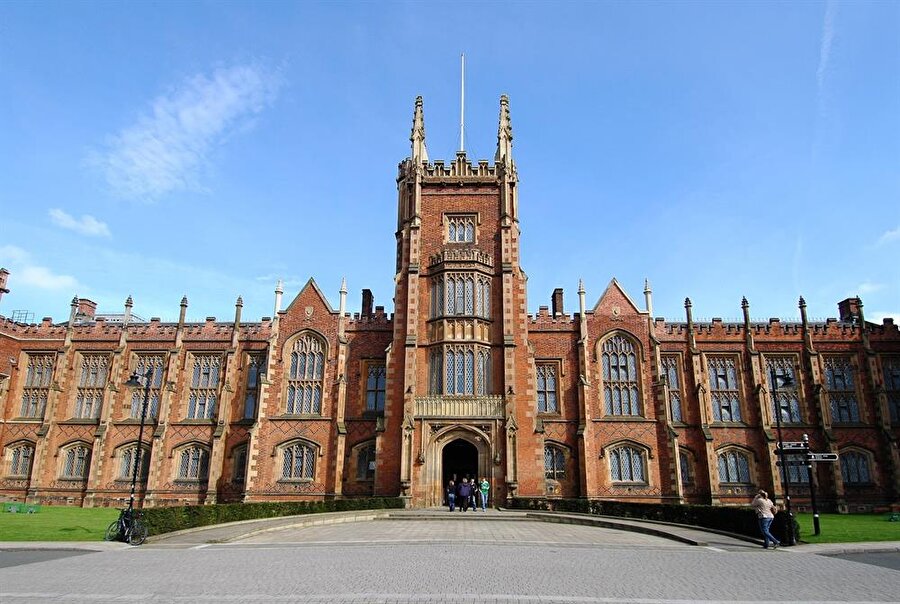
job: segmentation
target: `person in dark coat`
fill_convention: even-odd
[[[446,492],[447,502],[449,507],[449,511],[454,511],[455,507],[456,486],[453,480],[450,480],[447,487]]]
[[[469,483],[467,478],[463,478],[461,483],[459,486],[457,494],[459,499],[460,511],[464,512],[468,511],[470,500],[472,493],[472,487]]]

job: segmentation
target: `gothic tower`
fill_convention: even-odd
[[[486,476],[491,483],[495,499],[517,488],[516,436],[518,423],[516,397],[527,388],[526,277],[519,264],[519,226],[517,212],[517,171],[512,156],[512,132],[506,95],[501,97],[497,149],[493,165],[484,159],[473,164],[462,150],[451,163],[429,160],[426,148],[422,97],[416,99],[411,138],[411,155],[399,165],[397,247],[394,332],[388,357],[387,392],[384,427],[378,438],[377,492],[389,494],[400,492],[418,505],[440,505],[443,485],[451,478]]]

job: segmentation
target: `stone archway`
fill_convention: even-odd
[[[492,448],[489,435],[475,427],[469,426],[455,426],[445,428],[435,433],[426,447],[425,456],[424,478],[425,506],[440,506],[444,504],[444,492],[448,481],[456,474],[456,478],[479,476],[488,476],[492,484],[494,483],[491,470]]]

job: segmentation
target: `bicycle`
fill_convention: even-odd
[[[148,530],[141,520],[141,512],[132,508],[125,508],[120,513],[119,518],[108,526],[104,538],[108,541],[122,541],[134,546],[140,545],[144,542],[148,535]]]

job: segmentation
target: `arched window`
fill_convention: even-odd
[[[320,340],[309,333],[300,338],[294,343],[291,353],[287,392],[287,414],[321,414],[322,385],[324,370],[324,348]]]
[[[750,475],[750,463],[747,455],[742,452],[735,450],[729,450],[719,454],[717,460],[719,480],[722,483],[750,485],[751,484]]]
[[[793,361],[792,357],[770,357],[766,359],[767,377],[768,386],[772,401],[772,415],[773,423],[776,419],[776,414],[780,413],[780,422],[785,423],[798,423],[802,421],[798,393],[799,386],[795,374]],[[794,385],[789,388],[777,388],[773,380],[773,374],[775,379],[781,378],[781,383],[790,383]]]
[[[28,443],[20,443],[8,449],[7,454],[9,460],[8,475],[12,477],[26,478],[30,476],[35,447]]]
[[[609,338],[602,344],[602,367],[605,410],[607,415],[639,416],[641,412],[637,376],[637,361],[634,346],[629,340],[622,336],[617,335]]]
[[[221,359],[219,355],[195,355],[193,359],[193,369],[187,417],[191,419],[210,419],[215,417],[218,390]]]
[[[366,396],[366,411],[373,412],[384,412],[385,395],[386,369],[384,363],[376,362],[369,362],[367,369]]]
[[[860,421],[860,413],[854,381],[854,371],[850,357],[827,357],[825,361],[825,379],[833,423],[855,423]]]
[[[678,357],[673,355],[663,356],[661,360],[661,374],[666,377],[666,381],[668,388],[670,410],[673,422],[683,422],[683,414],[681,400],[681,385],[680,374],[678,368]]]
[[[556,363],[540,363],[536,365],[537,379],[537,405],[539,413],[558,413],[559,409],[557,399],[557,379],[556,377],[557,367]]]
[[[900,424],[900,357],[882,357],[882,365],[884,381],[884,387],[888,403],[890,417],[893,424]]]
[[[560,480],[565,478],[566,474],[565,454],[562,448],[550,444],[544,446],[545,477],[549,479]]]
[[[740,403],[740,392],[737,377],[735,361],[734,357],[716,356],[707,357],[713,417],[718,422],[740,422],[742,419]]]
[[[90,466],[91,451],[89,447],[82,443],[78,443],[69,447],[64,450],[64,458],[62,472],[62,478],[72,480],[83,480],[87,479]]]
[[[50,388],[55,354],[28,354],[28,363],[22,397],[21,416],[29,418],[43,418]]]
[[[202,481],[208,479],[209,453],[208,449],[199,445],[192,445],[180,451],[177,479],[187,481]]]
[[[159,413],[159,406],[163,381],[163,376],[165,367],[164,356],[159,354],[137,355],[134,372],[142,376],[146,376],[148,372],[151,373],[147,413],[147,419],[157,418]],[[135,419],[140,419],[142,412],[142,406],[146,392],[144,388],[135,388],[132,393],[130,411],[130,418]]]
[[[117,480],[131,480],[133,476],[135,464],[135,458],[138,449],[136,445],[132,445],[121,448],[119,456],[120,458]],[[138,479],[141,483],[146,482],[149,474],[150,460],[150,449],[142,445],[141,449],[139,463]]]
[[[247,458],[248,446],[244,444],[235,447],[232,451],[232,482],[238,483],[242,483],[245,481],[247,465]]]
[[[357,470],[356,474],[357,480],[373,480],[375,473],[375,443],[369,443],[358,448],[356,458],[357,466]]]
[[[692,462],[691,455],[686,449],[679,449],[679,464],[681,476],[681,482],[682,486],[688,486],[693,484],[694,480],[692,468]]]
[[[471,345],[455,345],[432,351],[431,358],[431,394],[463,395],[490,394],[490,371],[491,359],[490,350],[483,347]],[[442,393],[439,381],[440,376],[446,377]],[[438,370],[443,364],[443,371]]]
[[[647,479],[646,467],[644,454],[640,449],[630,446],[621,446],[610,451],[609,455],[611,474],[611,478],[613,482],[623,482],[646,483]]]
[[[861,452],[851,450],[842,452],[839,457],[841,468],[841,474],[844,484],[851,485],[859,485],[872,484],[869,462],[869,456]]]
[[[97,355],[83,355],[76,395],[76,401],[74,417],[82,419],[95,419],[99,417],[107,382],[109,356],[105,354]]]
[[[282,447],[282,467],[281,480],[312,480],[315,476],[315,466],[316,452],[314,447],[310,444],[303,442],[296,442]]]

